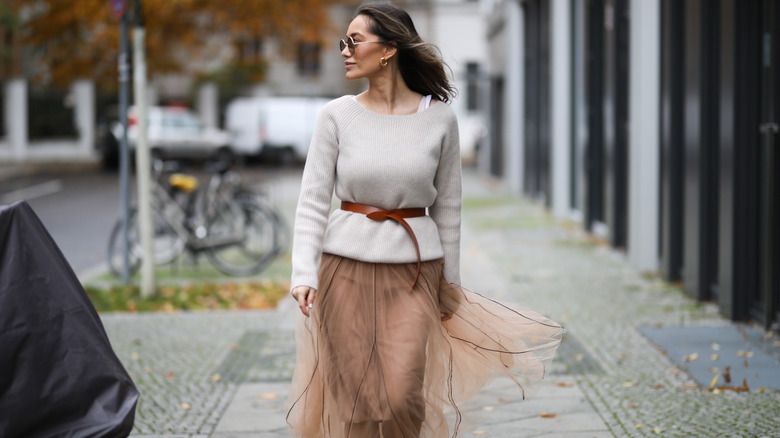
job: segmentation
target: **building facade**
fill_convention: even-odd
[[[780,157],[778,130],[780,107],[780,3],[775,0],[483,0],[483,8],[487,13],[489,58],[487,88],[490,132],[478,159],[481,170],[505,178],[514,190],[544,202],[558,218],[574,219],[624,252],[639,270],[661,273],[668,281],[680,281],[691,298],[716,302],[724,315],[734,320],[750,320],[768,327],[780,321]]]

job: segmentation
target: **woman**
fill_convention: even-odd
[[[408,14],[394,5],[373,3],[360,6],[340,43],[347,79],[368,79],[368,89],[357,96],[345,96],[329,103],[320,114],[304,171],[294,230],[292,292],[302,312],[296,328],[297,362],[288,404],[287,420],[293,437],[444,437],[456,432],[461,420],[456,404],[475,393],[491,378],[502,374],[514,378],[540,379],[561,339],[562,327],[535,313],[513,310],[460,287],[459,257],[461,209],[461,171],[457,121],[448,103],[454,94],[437,50],[420,39]],[[340,207],[329,215],[334,191]],[[455,408],[445,416],[445,407]]]

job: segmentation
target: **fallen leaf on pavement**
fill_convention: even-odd
[[[622,381],[622,386],[625,387],[631,387],[635,386],[635,382],[631,381],[624,381],[623,383]]]
[[[187,410],[191,409],[191,405],[188,403],[181,403],[181,408]]]
[[[719,351],[721,347],[720,346],[719,344],[715,343],[713,343],[712,346],[712,350]]]
[[[553,418],[557,417],[557,414],[552,414],[545,413],[538,415],[543,418]]]
[[[685,356],[681,359],[685,362],[690,362],[694,361],[698,359],[698,353],[693,353],[693,354],[686,356]]]
[[[659,427],[654,427],[653,430],[654,433],[656,434],[660,434],[664,431]]]
[[[574,383],[570,382],[561,382],[557,383],[557,386],[562,387],[573,387],[574,385]]]
[[[716,374],[712,380],[710,386],[710,388],[714,388],[720,376],[720,374]]]
[[[272,393],[265,393],[259,395],[259,398],[264,399],[275,399],[279,397],[278,394]]]
[[[219,373],[212,375],[210,378],[211,381],[216,382],[220,381],[222,377]]]
[[[173,372],[169,372],[165,374],[165,378],[167,379],[171,379],[175,377],[175,374]]]
[[[644,426],[641,424],[636,424],[635,427],[637,429],[642,429]]]

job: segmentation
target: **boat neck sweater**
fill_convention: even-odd
[[[457,119],[450,105],[435,101],[428,108],[409,115],[385,115],[373,112],[358,103],[354,96],[344,96],[328,103],[319,113],[304,169],[294,224],[291,288],[303,285],[318,289],[318,273],[323,252],[371,263],[417,263],[417,253],[411,237],[402,225],[393,220],[373,221],[362,214],[336,209],[331,213],[334,190],[337,200],[364,204],[384,209],[427,208],[428,215],[406,219],[417,237],[422,262],[444,258],[444,277],[451,283],[460,284],[461,166]]]

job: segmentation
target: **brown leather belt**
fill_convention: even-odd
[[[421,258],[419,245],[415,235],[411,227],[404,219],[407,218],[421,217],[426,215],[426,208],[410,208],[386,210],[380,208],[358,203],[342,201],[341,205],[341,209],[347,211],[363,214],[369,219],[376,221],[384,221],[390,219],[394,220],[403,226],[412,238],[417,254],[417,270],[412,287],[413,290],[416,285],[419,278],[421,266]]]

